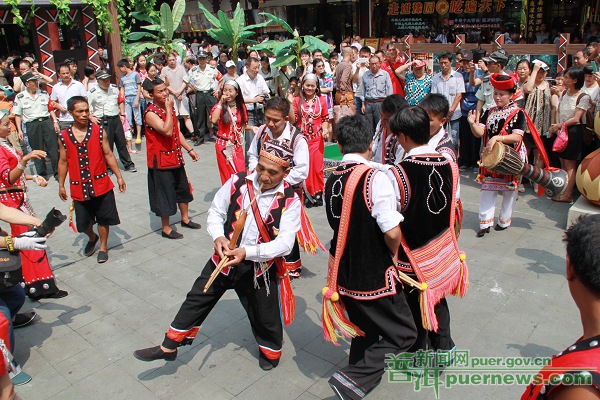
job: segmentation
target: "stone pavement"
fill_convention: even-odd
[[[181,348],[177,361],[144,363],[133,358],[133,350],[160,343],[178,308],[212,251],[212,242],[205,229],[194,231],[176,226],[185,236],[184,240],[172,241],[160,237],[160,220],[148,211],[145,152],[132,156],[139,170],[137,174],[124,172],[128,192],[116,195],[122,225],[111,229],[109,261],[99,266],[95,256],[87,258],[81,253],[86,237],[72,233],[65,222],[49,240],[51,261],[60,287],[70,292],[67,298],[25,303],[25,309],[34,308],[40,316],[35,324],[16,331],[17,341],[16,358],[33,378],[29,384],[16,388],[23,399],[164,399],[172,397],[210,399],[314,399],[333,398],[327,380],[335,370],[347,362],[348,343],[337,347],[323,340],[321,328],[321,290],[325,282],[327,256],[302,255],[305,268],[302,278],[293,282],[297,303],[296,321],[285,332],[282,362],[276,369],[266,373],[257,366],[258,350],[244,312],[234,292],[227,293],[209,316],[192,346]],[[581,330],[577,310],[569,294],[564,274],[564,247],[561,240],[569,206],[533,196],[530,189],[517,203],[511,229],[501,232],[493,232],[482,239],[475,239],[479,191],[471,171],[462,176],[462,191],[466,217],[459,245],[466,253],[470,271],[470,290],[464,299],[450,298],[453,335],[458,347],[478,356],[549,356],[564,349],[579,337]],[[196,148],[202,159],[196,163],[188,162],[187,169],[196,200],[191,204],[190,211],[195,220],[205,225],[207,208],[220,185],[212,143]],[[441,389],[440,399],[518,398],[525,387],[516,386],[473,386]],[[413,383],[389,383],[384,376],[384,382],[368,397],[372,399],[435,399],[434,391],[429,387],[415,393]],[[41,217],[54,205],[66,214],[69,205],[58,200],[58,184],[53,179],[47,188],[29,187],[34,207]],[[321,209],[309,209],[309,214],[322,242],[328,243],[332,235]]]

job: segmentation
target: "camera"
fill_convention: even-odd
[[[29,229],[29,231],[35,231],[38,237],[45,237],[53,231],[57,227],[61,225],[67,218],[66,216],[62,214],[59,210],[52,208],[40,226],[35,226]]]

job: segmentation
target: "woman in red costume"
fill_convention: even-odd
[[[10,131],[8,123],[8,115],[0,109],[0,202],[6,206],[20,210],[27,214],[35,216],[27,195],[26,181],[31,180],[41,187],[47,186],[47,182],[43,177],[36,175],[30,175],[25,173],[28,162],[33,159],[44,159],[47,153],[40,150],[35,150],[24,156],[17,152],[7,140]],[[56,285],[50,264],[45,250],[21,250],[22,272],[25,285],[25,293],[31,298],[35,300],[42,298],[61,298],[68,295],[67,291],[59,290]],[[28,231],[29,226],[11,224],[11,233],[13,237]]]
[[[305,207],[321,206],[324,187],[324,140],[329,137],[330,128],[329,123],[327,102],[325,97],[321,95],[318,78],[315,74],[308,74],[303,77],[300,96],[296,96],[293,100],[293,115],[289,118],[305,136],[307,140],[310,158],[308,177],[305,182]]]
[[[221,180],[223,184],[229,179],[231,175],[245,170],[245,164],[243,146],[242,141],[248,120],[247,110],[244,104],[243,96],[236,81],[232,79],[228,79],[224,82],[221,100],[211,109],[211,120],[214,125],[218,122],[218,129],[215,147],[217,162],[220,174]]]

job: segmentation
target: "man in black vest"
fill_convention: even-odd
[[[441,154],[430,144],[430,117],[422,106],[406,107],[394,115],[390,121],[390,129],[405,152],[403,160],[388,171],[388,177],[393,183],[400,211],[404,217],[400,225],[405,244],[411,252],[431,243],[434,238],[447,231],[454,223],[451,212],[455,204],[453,200],[458,184],[458,167]],[[442,269],[437,278],[441,288],[433,287],[430,281],[430,291],[439,290],[441,299],[434,309],[438,325],[437,332],[425,330],[421,316],[420,291],[407,286],[404,290],[414,318],[418,337],[410,351],[431,348],[437,351],[440,359],[451,360],[455,346],[450,334],[450,315],[445,297],[455,290],[459,284],[466,285],[466,266],[461,270]],[[398,269],[417,280],[414,268],[404,249],[401,245],[398,251]],[[461,278],[460,271],[465,273]],[[436,294],[433,298],[439,298]]]
[[[134,356],[141,361],[151,361],[161,359],[172,361],[177,358],[177,347],[192,343],[201,325],[226,290],[234,289],[247,312],[253,332],[259,347],[259,366],[267,371],[278,365],[282,347],[283,330],[278,292],[281,258],[291,252],[297,232],[300,228],[300,202],[293,190],[283,179],[289,174],[293,154],[285,144],[267,141],[262,152],[254,173],[246,176],[245,172],[234,174],[217,193],[208,212],[208,231],[214,241],[215,254],[208,261],[200,276],[195,282],[166,334],[162,345],[134,351]],[[243,219],[239,216],[249,207],[238,247],[231,250],[228,245],[235,232],[239,233],[238,223]],[[225,256],[230,257],[212,285],[204,292],[205,287],[215,267]]]
[[[391,183],[384,174],[369,167],[368,162],[372,155],[372,133],[365,125],[361,116],[351,116],[340,119],[337,128],[337,138],[343,157],[342,163],[328,179],[325,188],[325,207],[329,223],[334,231],[330,252],[330,267],[328,277],[328,288],[337,295],[331,300],[342,302],[341,308],[345,307],[350,321],[342,321],[363,331],[365,335],[352,338],[348,365],[336,372],[328,382],[339,398],[356,400],[363,397],[379,383],[384,373],[386,355],[406,352],[417,338],[415,324],[400,283],[397,277],[394,262],[395,254],[400,244],[401,235],[399,225],[403,217],[397,210],[397,205]],[[342,211],[349,206],[352,211]]]

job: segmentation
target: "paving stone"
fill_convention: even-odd
[[[266,373],[258,367],[258,350],[245,313],[234,291],[228,291],[207,318],[193,344],[179,348],[178,361],[143,363],[133,358],[133,350],[159,344],[188,292],[212,253],[212,242],[206,230],[206,212],[221,182],[216,171],[213,143],[196,147],[202,161],[186,164],[186,170],[195,190],[189,214],[204,227],[197,231],[180,227],[180,213],[170,218],[172,226],[185,236],[183,240],[169,241],[160,236],[160,219],[148,210],[145,159],[143,154],[133,156],[141,172],[125,175],[129,191],[116,197],[122,224],[111,228],[109,262],[97,265],[95,256],[87,258],[80,253],[87,240],[85,235],[75,235],[65,223],[49,239],[49,255],[59,287],[70,292],[67,298],[25,302],[24,310],[35,309],[40,316],[35,324],[16,331],[16,357],[33,376],[34,381],[16,390],[25,399],[157,399],[170,397],[218,399],[335,399],[327,381],[333,372],[346,364],[349,345],[346,340],[338,347],[323,340],[321,324],[321,289],[325,285],[328,254],[302,254],[303,276],[292,282],[297,302],[296,321],[285,329],[282,361],[276,369]],[[461,173],[461,192],[465,213],[459,247],[466,252],[471,286],[465,298],[449,298],[453,337],[459,348],[470,350],[474,356],[547,357],[567,347],[580,336],[579,314],[570,295],[565,277],[565,254],[562,236],[566,222],[568,205],[558,204],[534,195],[529,189],[518,197],[511,229],[477,238],[479,189],[472,173]],[[442,399],[518,398],[524,389],[515,385],[488,388],[468,386],[440,389]],[[368,399],[435,399],[435,393],[428,387],[416,393],[412,383],[388,382],[386,376]],[[50,193],[56,193],[58,186],[52,179],[48,188],[30,187],[30,197],[36,210],[43,216],[52,205],[67,214],[69,206]],[[333,233],[321,208],[306,210],[321,241],[328,248]]]

